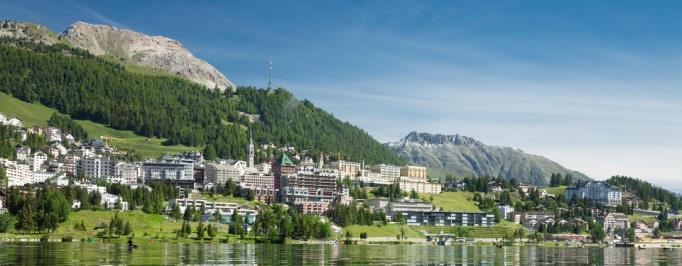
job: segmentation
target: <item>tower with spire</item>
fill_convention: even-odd
[[[250,126],[249,128],[249,137],[248,152],[248,156],[247,167],[255,167],[254,160],[255,153],[253,140],[252,137],[252,131]]]

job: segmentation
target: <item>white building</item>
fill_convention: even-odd
[[[67,154],[69,152],[68,151],[61,143],[57,142],[56,142],[49,146],[48,153],[54,158],[59,158],[59,157]]]
[[[22,186],[25,184],[31,183],[33,181],[33,177],[31,169],[29,165],[23,164],[18,163],[14,161],[5,161],[4,165],[5,167],[6,174],[8,181],[8,187],[17,186]]]
[[[404,177],[408,177],[412,179],[413,181],[417,181],[426,182],[427,180],[427,168],[422,166],[405,165],[400,167],[400,176]]]
[[[393,180],[392,182],[398,181],[398,180],[400,176],[400,167],[392,165],[380,164],[376,164],[378,165],[373,165],[370,170],[373,172],[378,173],[381,175],[382,179],[387,180]]]
[[[98,186],[94,184],[83,184],[77,183],[76,186],[86,189],[86,190],[88,193],[97,192],[103,195],[104,194],[106,193],[106,187],[102,186]]]
[[[79,170],[81,161],[81,157],[77,155],[74,153],[68,153],[64,158],[64,171],[74,176],[78,176],[79,174]]]
[[[118,162],[107,157],[99,155],[95,156],[89,157],[82,160],[81,167],[82,172],[78,173],[86,177],[90,178],[101,179],[106,179],[110,177],[114,176],[114,170],[115,166]]]
[[[40,171],[42,167],[43,164],[47,161],[48,157],[45,153],[41,151],[38,151],[34,153],[32,157],[29,157],[29,165],[31,165],[32,172],[33,171]]]
[[[572,200],[575,196],[580,199],[585,199],[591,202],[606,206],[617,206],[621,204],[622,200],[622,194],[619,188],[610,185],[604,181],[590,181],[588,182],[580,182],[572,185],[567,188],[565,193],[568,200]]]
[[[36,171],[32,172],[32,183],[41,183],[46,181],[46,180],[51,178],[57,175],[59,173],[53,172],[47,172],[39,171]]]
[[[401,191],[405,191],[410,192],[413,190],[419,193],[424,193],[439,194],[442,188],[440,184],[426,182],[418,180],[414,180],[410,178],[405,177],[401,177],[399,183]]]
[[[138,180],[141,176],[141,168],[139,164],[130,163],[118,162],[115,167],[115,176],[119,179],[122,184],[136,184]]]
[[[370,184],[385,185],[389,185],[395,183],[396,180],[393,178],[385,178],[384,176],[379,173],[363,171],[360,173],[362,173],[360,177],[358,177],[359,180],[365,183]]]
[[[57,128],[53,127],[48,127],[46,130],[46,138],[48,142],[60,142],[62,141],[61,130]]]
[[[339,160],[340,161],[331,162],[329,167],[332,169],[335,169],[340,171],[344,177],[352,178],[357,177],[362,169],[362,164],[358,162],[354,162]]]
[[[514,208],[508,205],[501,205],[497,207],[501,217],[506,220],[511,220],[512,216],[513,211],[514,213]]]
[[[75,140],[76,139],[72,136],[74,135],[69,134],[65,134],[63,139],[69,142],[69,143],[73,143]]]
[[[224,160],[217,163],[212,163],[206,164],[204,184],[214,183],[214,184],[218,183],[223,184],[229,179],[237,182],[241,176],[245,175],[247,168],[246,161]]]
[[[0,124],[5,125],[6,121],[7,121],[7,117],[3,114],[0,113]]]
[[[30,147],[24,146],[19,146],[15,148],[15,159],[18,161],[24,162],[28,159],[31,154],[31,150]]]
[[[11,126],[20,127],[23,125],[22,121],[16,118],[11,118],[7,120],[6,120],[4,124],[7,125]]]
[[[148,161],[143,163],[142,167],[142,177],[146,180],[164,180],[187,181],[194,181],[194,172],[193,163],[191,163],[180,161],[171,162],[169,161]]]
[[[272,172],[272,164],[270,163],[265,163],[265,162],[256,165],[256,169],[260,172],[264,174],[271,174]]]
[[[213,202],[197,199],[173,199],[168,202],[168,206],[165,213],[169,213],[176,204],[181,213],[184,213],[186,209],[192,207],[197,210],[204,210],[204,215],[211,215],[217,212],[221,215],[226,222],[230,222],[230,218],[236,209],[237,213],[242,217],[244,217],[247,223],[253,223],[258,213],[257,209],[235,203],[217,202]]]
[[[619,229],[629,229],[629,220],[628,216],[622,213],[609,213],[600,219],[602,227],[605,232],[613,232]]]
[[[118,196],[113,194],[107,193],[103,193],[102,195],[102,199],[100,203],[104,209],[119,209],[125,211],[129,210],[128,206],[128,202],[124,201]]]

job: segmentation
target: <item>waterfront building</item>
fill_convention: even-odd
[[[221,216],[223,223],[231,223],[231,217],[236,209],[238,214],[245,219],[246,223],[250,224],[254,222],[258,213],[257,209],[249,207],[245,205],[235,203],[217,202],[212,202],[199,199],[191,199],[184,198],[180,199],[170,199],[165,213],[169,213],[176,204],[181,213],[184,213],[186,209],[192,207],[197,210],[203,210],[203,215],[208,216],[212,215],[217,211]]]
[[[417,226],[467,226],[486,227],[493,226],[495,223],[494,215],[481,212],[455,212],[433,211],[424,211],[420,212],[414,211],[405,211],[401,212],[396,212],[390,213],[388,218],[392,218],[399,214],[405,219],[406,224]]]
[[[609,213],[599,219],[603,229],[606,232],[613,232],[619,229],[629,229],[629,220],[628,216],[622,213]]]

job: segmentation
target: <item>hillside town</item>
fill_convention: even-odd
[[[550,193],[550,188],[527,184],[517,184],[513,179],[495,178],[431,179],[425,167],[414,165],[367,164],[337,159],[327,162],[329,155],[319,154],[318,159],[297,152],[295,147],[287,146],[278,149],[278,155],[256,162],[256,145],[249,135],[246,160],[232,159],[205,160],[201,152],[193,151],[139,161],[126,160],[125,152],[109,145],[106,138],[77,140],[69,133],[55,127],[22,127],[21,120],[0,115],[0,123],[4,129],[11,130],[22,144],[15,145],[12,159],[0,157],[0,162],[6,177],[1,196],[3,211],[7,211],[6,196],[10,188],[21,188],[28,192],[34,185],[47,184],[59,187],[73,186],[85,190],[91,196],[97,193],[98,204],[105,210],[129,211],[134,208],[116,191],[107,190],[107,184],[117,184],[134,189],[143,188],[151,191],[151,184],[159,183],[174,189],[176,197],[168,199],[162,208],[165,215],[172,216],[199,210],[199,221],[210,221],[217,214],[219,223],[229,224],[234,222],[233,215],[241,216],[247,232],[256,221],[263,205],[234,202],[210,201],[205,195],[213,195],[232,187],[234,194],[247,200],[264,204],[282,204],[301,213],[328,217],[333,223],[340,219],[333,214],[335,206],[353,206],[359,212],[367,211],[380,216],[379,220],[411,226],[452,228],[491,227],[501,223],[516,224],[525,228],[499,238],[521,238],[580,242],[607,241],[611,243],[627,243],[661,236],[660,222],[665,220],[670,232],[682,231],[682,220],[676,212],[667,210],[662,202],[652,208],[643,206],[644,200],[604,181],[572,181],[570,177],[552,176],[554,183],[564,190]],[[473,191],[473,200],[481,211],[444,210],[433,202],[433,195]],[[36,150],[25,144],[29,138],[43,137],[45,145]],[[68,202],[73,210],[80,210],[84,204],[79,198]],[[271,144],[261,144],[260,147],[278,148]],[[338,234],[342,231],[338,224],[333,224]],[[375,197],[368,197],[366,191],[374,193]]]

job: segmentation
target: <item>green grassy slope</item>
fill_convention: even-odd
[[[167,153],[176,153],[191,150],[197,150],[197,148],[180,145],[174,146],[165,146],[161,144],[165,139],[153,138],[149,138],[137,135],[132,131],[112,129],[104,125],[86,120],[76,120],[86,131],[90,137],[95,138],[102,136],[107,136],[110,140],[109,144],[116,147],[129,150],[131,149],[135,150],[144,157],[155,157]],[[0,112],[8,116],[20,118],[25,126],[46,126],[49,118],[56,110],[37,103],[27,103],[4,93],[0,93]]]
[[[441,208],[445,211],[480,211],[480,210],[473,200],[473,193],[469,192],[458,191],[456,192],[443,192],[439,194],[425,194],[421,196],[424,199],[429,200],[432,195],[433,197],[433,204],[437,207]]]
[[[30,104],[22,101],[7,94],[0,92],[0,112],[7,116],[20,118],[24,124],[24,126],[28,127],[36,125],[41,126],[46,126],[48,118],[56,111],[41,104]]]
[[[546,189],[547,193],[551,194],[556,195],[563,193],[564,193],[567,187],[568,186],[560,186],[556,187],[549,187]]]

